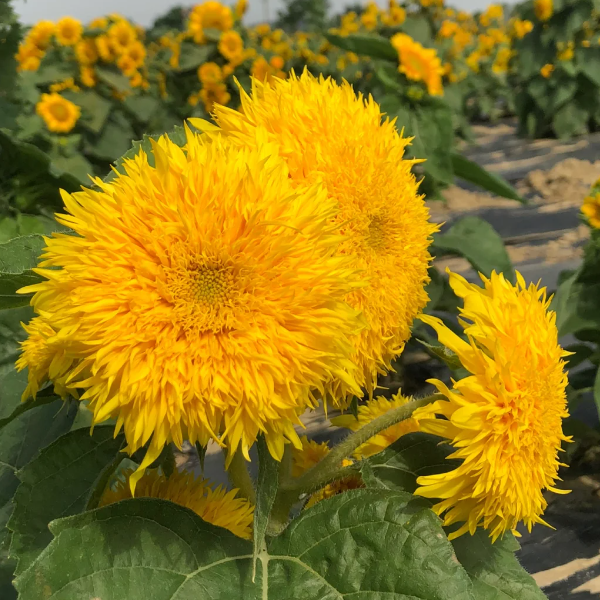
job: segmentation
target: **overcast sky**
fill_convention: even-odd
[[[20,16],[23,23],[32,24],[39,20],[44,19],[56,20],[63,16],[69,15],[86,22],[96,17],[105,15],[113,12],[117,12],[144,26],[150,25],[156,17],[164,13],[173,6],[178,4],[187,6],[197,4],[199,0],[130,0],[15,0],[14,5],[16,11]],[[265,20],[264,2],[268,2],[269,15],[273,19],[283,4],[282,0],[250,0],[250,7],[245,18],[246,22],[250,24]],[[449,0],[449,5],[469,11],[484,8],[492,0]],[[344,5],[352,3],[345,0],[331,0],[334,12],[338,12]],[[378,0],[378,4],[383,5],[387,4],[387,0]],[[235,0],[224,0],[225,3],[233,4]]]

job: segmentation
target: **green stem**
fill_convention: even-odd
[[[248,470],[246,461],[240,449],[238,449],[234,454],[227,470],[229,478],[234,487],[239,488],[239,495],[247,499],[254,505],[256,504],[256,494],[254,484],[251,478]]]
[[[431,403],[444,398],[443,394],[435,394],[419,400],[415,400],[397,408],[392,409],[351,434],[331,450],[324,459],[300,477],[292,481],[282,483],[280,487],[282,493],[289,492],[295,492],[299,494],[319,489],[338,478],[340,472],[343,459],[349,456],[360,446],[375,435],[392,426],[411,417],[414,411]]]

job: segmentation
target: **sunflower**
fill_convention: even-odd
[[[199,81],[205,85],[215,85],[221,83],[223,80],[223,73],[221,67],[217,64],[213,62],[208,62],[202,64],[198,69],[197,73]]]
[[[254,507],[245,499],[237,497],[238,489],[226,490],[222,486],[213,487],[209,481],[201,478],[195,478],[192,473],[176,472],[167,478],[155,469],[149,469],[137,483],[136,490],[136,497],[146,497],[167,500],[191,510],[208,523],[227,529],[240,538],[251,539]],[[123,473],[112,489],[108,487],[100,500],[99,507],[133,498],[129,481],[134,471],[130,469]]]
[[[241,62],[242,56],[243,58],[244,46],[243,41],[240,35],[236,31],[230,30],[221,34],[218,46],[219,53],[231,62]]]
[[[255,149],[234,147],[224,139],[211,143],[188,131],[185,152],[165,136],[153,145],[155,166],[151,166],[144,151],[124,162],[127,172],[107,184],[95,178],[97,189],[62,195],[69,214],[57,218],[77,235],[56,234],[48,240],[38,272],[48,280],[21,291],[34,293],[32,304],[61,341],[61,354],[45,374],[35,367],[26,348],[18,367],[30,366],[30,389],[48,379],[66,376],[71,387],[83,389],[96,423],[113,417],[124,430],[130,454],[150,442],[146,456],[133,482],[172,439],[180,447],[184,439],[205,444],[212,438],[229,447],[230,455],[240,447],[245,456],[259,433],[264,431],[272,456],[281,459],[285,438],[300,446],[293,424],[301,424],[297,415],[316,404],[316,396],[331,380],[345,376],[348,386],[359,392],[350,374],[351,336],[361,325],[357,312],[346,305],[343,298],[361,281],[347,258],[336,256],[340,239],[331,223],[337,207],[321,185],[294,186],[285,163],[266,140]]]
[[[90,66],[83,66],[80,70],[80,80],[83,85],[87,87],[93,87],[97,84],[96,74],[94,68]]]
[[[221,105],[226,105],[231,98],[226,86],[224,83],[216,83],[218,84],[205,85],[200,91],[198,97],[203,102],[206,113],[211,113],[216,102]]]
[[[57,93],[44,93],[36,106],[36,111],[43,119],[48,129],[53,132],[60,133],[67,133],[73,129],[81,113],[80,107],[63,97]]]
[[[51,39],[55,32],[56,28],[55,24],[51,21],[45,20],[40,20],[36,25],[31,28],[26,37],[27,41],[32,44],[43,50],[47,48],[50,43]]]
[[[17,71],[37,71],[41,63],[41,60],[44,56],[44,51],[39,48],[35,45],[26,41],[19,45],[17,54],[14,56],[18,64]]]
[[[83,28],[80,21],[71,17],[64,17],[58,21],[56,25],[55,36],[58,43],[64,46],[75,46],[81,38]]]
[[[346,428],[355,431],[392,409],[401,407],[412,400],[398,393],[390,399],[381,396],[369,401],[365,404],[358,407],[358,418],[351,414],[342,415],[331,419],[333,425]],[[408,433],[419,431],[419,426],[416,418],[409,418],[382,431],[357,448],[355,455],[358,458],[365,458],[381,452],[396,441],[402,436]]]
[[[600,193],[596,193],[593,195],[588,195],[584,200],[581,210],[591,227],[596,228],[600,228]]]
[[[248,0],[237,0],[234,8],[234,12],[236,19],[241,20],[243,16],[246,12],[248,8]]]
[[[133,76],[137,70],[138,65],[137,65],[135,60],[126,52],[123,52],[118,58],[116,63],[118,67],[123,73],[125,75],[129,77]]]
[[[522,39],[526,35],[533,30],[533,23],[528,20],[523,20],[516,18],[511,21],[511,27],[513,36],[518,39]]]
[[[93,65],[98,59],[98,52],[94,38],[86,38],[76,43],[75,49],[76,57],[81,65]]]
[[[111,63],[115,60],[115,55],[110,38],[106,35],[100,35],[95,38],[95,41],[98,53],[100,57],[104,62]]]
[[[383,119],[378,104],[355,93],[348,83],[337,84],[331,79],[317,79],[305,71],[300,77],[293,74],[286,80],[274,78],[269,86],[254,78],[252,98],[241,90],[242,112],[215,105],[214,116],[223,134],[235,139],[241,144],[255,144],[257,130],[265,127],[271,140],[278,145],[289,166],[291,178],[298,183],[317,180],[323,181],[330,197],[339,207],[335,220],[336,227],[343,240],[339,253],[351,258],[354,266],[364,272],[369,285],[353,291],[347,299],[351,306],[363,312],[368,327],[356,337],[354,360],[362,373],[361,384],[372,390],[378,373],[385,373],[394,358],[400,354],[409,335],[412,321],[429,300],[423,288],[428,281],[427,271],[430,260],[428,249],[435,226],[428,221],[428,210],[418,192],[418,184],[411,170],[416,161],[404,159],[404,150],[410,140],[399,135],[393,122]]]
[[[539,20],[543,22],[549,20],[553,13],[553,0],[534,0],[534,11],[536,16]]]
[[[430,95],[439,96],[443,95],[442,81],[443,69],[439,58],[435,49],[429,49],[425,48],[419,43],[412,39],[409,35],[402,33],[397,33],[390,40],[399,55],[400,64],[397,70],[402,73],[410,80],[424,82]]]
[[[189,17],[188,30],[193,36],[195,43],[205,43],[204,29],[216,29],[220,31],[227,31],[231,29],[233,25],[233,15],[230,8],[214,0],[210,0],[201,4],[195,6],[192,10]]]
[[[133,42],[123,50],[121,56],[126,56],[134,64],[136,68],[143,66],[145,60],[146,54],[146,49],[143,43],[137,40]]]
[[[431,381],[446,398],[415,412],[421,430],[447,438],[456,450],[449,458],[464,459],[460,466],[446,473],[419,477],[416,494],[442,500],[433,507],[437,514],[444,514],[444,525],[465,522],[450,538],[485,527],[494,541],[507,530],[514,530],[521,520],[530,529],[534,523],[544,523],[541,517],[547,505],[543,490],[563,493],[554,487],[559,467],[558,455],[562,442],[567,440],[562,431],[562,419],[567,416],[565,388],[567,384],[563,358],[567,355],[558,344],[554,312],[548,310],[550,301],[546,299],[545,290],[533,285],[527,286],[520,273],[515,286],[494,272],[489,280],[482,276],[483,290],[455,273],[450,274],[450,284],[456,295],[464,300],[460,322],[469,341],[464,341],[435,317],[422,315],[421,320],[435,329],[442,344],[454,352],[470,375],[453,383],[452,391],[438,379]]]
[[[107,32],[112,48],[117,55],[121,54],[125,51],[136,41],[137,37],[135,29],[125,20],[119,20],[109,27]]]
[[[108,24],[108,19],[105,17],[98,17],[89,22],[91,23],[87,26],[91,29],[99,29],[103,30],[107,28]]]

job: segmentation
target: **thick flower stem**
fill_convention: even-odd
[[[247,463],[240,449],[238,449],[234,454],[227,470],[229,478],[234,487],[238,488],[240,496],[245,498],[251,502],[254,506],[256,503],[256,494],[254,484],[251,478],[248,470]]]
[[[359,446],[378,433],[398,423],[411,417],[414,411],[431,403],[445,398],[440,394],[434,394],[425,398],[412,401],[404,405],[389,411],[351,434],[331,450],[327,456],[311,469],[297,479],[287,482],[282,482],[280,488],[282,493],[287,492],[305,493],[319,489],[336,479],[340,477],[341,464],[343,459],[351,455]]]

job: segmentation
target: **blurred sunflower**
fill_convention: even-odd
[[[219,40],[218,49],[222,56],[223,56],[228,60],[232,62],[240,62],[243,56],[244,46],[241,36],[236,31],[230,30],[222,33]]]
[[[76,44],[75,49],[76,56],[80,64],[85,65],[90,65],[94,63],[98,60],[98,53],[95,40],[92,38],[86,38],[81,40]]]
[[[32,43],[25,42],[20,44],[15,58],[18,64],[17,71],[37,71],[40,65],[45,52]]]
[[[347,428],[354,432],[394,408],[399,408],[413,400],[398,393],[390,399],[380,396],[358,407],[358,418],[351,414],[341,415],[330,420],[334,426]],[[408,433],[419,431],[418,421],[413,417],[396,424],[382,431],[357,448],[355,454],[356,458],[365,458],[381,452],[396,441],[402,436]]]
[[[227,31],[231,29],[233,25],[233,15],[231,9],[217,1],[213,0],[196,5],[192,10],[189,17],[188,30],[192,35],[195,42],[200,44],[205,42],[204,29],[216,29],[220,31]]]
[[[404,151],[410,140],[399,135],[393,122],[383,118],[379,107],[373,100],[357,95],[348,83],[338,84],[331,79],[317,79],[305,71],[300,77],[293,74],[288,80],[274,78],[269,86],[254,78],[252,98],[241,90],[242,112],[215,105],[214,115],[222,134],[235,139],[242,145],[256,145],[256,131],[264,128],[287,162],[293,182],[323,181],[330,197],[339,208],[334,222],[342,239],[340,254],[351,257],[354,266],[364,272],[369,285],[353,291],[347,298],[352,307],[363,312],[368,327],[356,338],[354,360],[362,373],[361,384],[372,390],[378,373],[385,373],[394,358],[400,354],[409,335],[412,321],[429,300],[423,286],[428,282],[429,245],[436,226],[429,222],[429,215],[412,171],[415,161],[404,159]]]
[[[456,295],[464,300],[460,322],[469,341],[464,341],[434,316],[421,316],[421,320],[435,329],[442,344],[454,352],[470,375],[453,383],[452,391],[439,380],[430,380],[447,399],[417,410],[413,417],[418,419],[421,430],[446,438],[456,450],[449,458],[463,459],[462,464],[449,472],[418,478],[417,495],[440,500],[434,507],[435,512],[443,516],[445,525],[464,522],[450,539],[484,526],[494,541],[507,530],[514,530],[521,520],[530,529],[534,523],[545,523],[541,517],[547,505],[543,490],[566,493],[553,487],[558,476],[560,444],[568,439],[562,432],[562,419],[568,416],[565,391],[567,383],[563,359],[567,354],[558,344],[555,312],[549,311],[545,291],[532,284],[527,286],[520,273],[515,286],[493,271],[490,280],[482,276],[483,289],[454,273],[450,273],[450,284]]]
[[[42,117],[49,131],[59,133],[67,133],[73,129],[81,113],[80,107],[63,97],[57,93],[43,93],[40,99],[36,106],[36,112]]]
[[[320,185],[295,186],[276,148],[265,141],[254,149],[234,147],[224,139],[211,143],[188,131],[185,151],[164,136],[152,146],[156,166],[150,166],[145,152],[125,161],[126,173],[107,183],[94,179],[97,189],[62,195],[69,214],[56,217],[78,235],[55,234],[48,239],[38,272],[48,280],[21,291],[34,293],[32,305],[55,334],[48,343],[61,342],[47,373],[40,370],[26,345],[18,368],[29,366],[29,390],[35,390],[44,380],[66,377],[70,387],[82,390],[97,423],[115,417],[118,431],[123,427],[130,454],[149,442],[145,459],[131,480],[133,485],[170,440],[180,447],[184,439],[205,444],[212,438],[228,446],[231,455],[239,448],[246,457],[259,432],[264,432],[273,457],[281,459],[285,439],[301,445],[293,425],[300,424],[298,415],[317,403],[316,397],[332,379],[345,378],[347,386],[360,393],[350,374],[351,336],[362,325],[358,314],[343,302],[349,291],[362,282],[349,260],[336,254],[340,240],[333,224],[337,206]]]
[[[28,42],[33,44],[43,50],[47,48],[56,30],[55,24],[51,21],[45,20],[41,20],[33,26],[27,34],[26,38]]]
[[[74,46],[81,38],[83,30],[81,22],[71,17],[64,17],[58,21],[56,25],[55,36],[58,43],[64,46]]]
[[[90,66],[83,66],[80,70],[80,80],[83,85],[87,87],[93,87],[97,84],[96,74],[94,68]]]
[[[549,20],[553,13],[553,0],[534,0],[534,11],[536,16],[539,20],[543,22]]]
[[[205,521],[219,527],[225,528],[240,538],[251,539],[254,507],[245,499],[237,497],[238,489],[228,491],[221,486],[213,487],[209,481],[201,478],[195,478],[192,473],[176,472],[167,478],[155,469],[149,469],[137,483],[135,497],[140,498],[155,498],[170,501],[193,511]],[[113,488],[106,488],[98,507],[133,498],[129,481],[134,471],[130,469],[124,472]]]
[[[443,71],[440,58],[439,58],[435,49],[431,49],[425,48],[408,35],[401,33],[397,33],[390,40],[392,44],[399,54],[399,63],[398,71],[402,73],[410,80],[424,82],[430,95],[437,96],[443,95],[442,79]]]
[[[584,200],[581,210],[587,219],[588,223],[594,228],[600,228],[600,193],[596,193],[592,195],[588,195]]]
[[[200,82],[206,85],[213,85],[221,83],[223,80],[223,73],[221,67],[217,64],[213,62],[206,62],[199,66],[197,73]]]
[[[125,20],[121,19],[111,25],[107,31],[108,38],[109,38],[112,50],[118,55],[122,54],[125,51],[137,40],[137,34],[134,28]]]
[[[104,62],[111,63],[115,60],[116,56],[113,50],[112,44],[110,38],[106,35],[100,35],[95,38],[95,41],[98,53],[100,57]]]
[[[199,91],[198,97],[203,103],[206,112],[210,114],[213,110],[215,103],[222,105],[227,105],[231,97],[224,83],[218,83],[206,85]]]

